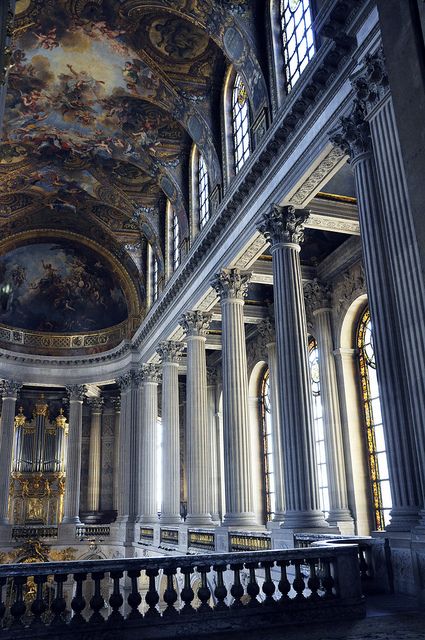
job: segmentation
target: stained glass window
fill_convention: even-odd
[[[286,83],[286,88],[289,93],[313,56],[315,51],[314,35],[312,25],[312,21],[311,0],[281,0],[281,24]]]
[[[271,520],[275,512],[275,482],[273,452],[272,427],[272,418],[270,404],[270,385],[269,372],[267,368],[262,380],[261,391],[261,409],[262,437],[264,460],[265,482],[266,514],[267,520]]]
[[[312,337],[309,342],[309,354],[310,380],[313,402],[313,416],[316,459],[320,506],[326,517],[329,515],[329,493],[328,476],[325,443],[323,419],[323,411],[321,397],[320,372],[319,369],[319,353],[316,340]]]
[[[206,164],[202,154],[199,154],[198,159],[198,195],[199,217],[199,228],[202,229],[208,221],[210,216],[209,201],[209,191],[208,172]]]
[[[234,82],[232,96],[232,120],[234,147],[235,169],[236,174],[238,173],[249,156],[250,152],[250,134],[249,111],[249,103],[247,93],[243,82],[241,76],[237,74]]]
[[[365,425],[368,455],[368,462],[376,530],[383,530],[389,523],[392,504],[386,451],[386,447],[381,410],[380,395],[376,372],[376,366],[373,342],[372,326],[369,309],[367,307],[360,320],[357,338],[357,344],[359,355],[362,401]]]
[[[153,303],[157,300],[159,292],[158,275],[158,261],[152,249],[151,251],[151,262],[150,266],[151,284],[151,297]]]
[[[180,228],[177,214],[172,210],[171,230],[172,256],[172,266],[174,271],[179,267],[181,260],[181,249]]]

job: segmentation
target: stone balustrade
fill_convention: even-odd
[[[356,545],[341,546],[277,551],[152,558],[4,565],[0,566],[0,637],[8,640],[14,638],[71,638],[79,630],[89,630],[91,639],[119,636],[124,640],[140,633],[149,638],[170,638],[179,635],[196,636],[200,633],[254,629],[320,620],[364,616],[364,601],[361,591]]]

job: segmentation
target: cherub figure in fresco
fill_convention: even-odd
[[[16,288],[20,287],[24,282],[26,277],[26,270],[22,265],[16,264],[13,269],[12,268],[11,275],[12,281],[15,287]]]
[[[59,47],[59,42],[57,36],[56,27],[51,27],[46,34],[38,34],[34,32],[33,33],[37,40],[37,44],[42,48],[49,50],[53,50],[54,48]]]
[[[127,84],[127,88],[132,91],[133,91],[139,95],[150,97],[154,96],[159,86],[159,80],[147,66],[141,64],[139,61],[134,60],[132,61],[126,61],[123,71],[123,74]]]

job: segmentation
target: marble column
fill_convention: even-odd
[[[208,526],[212,524],[209,499],[211,491],[211,470],[210,441],[207,407],[207,385],[206,352],[205,346],[207,329],[211,320],[212,314],[196,310],[184,314],[180,323],[186,335],[187,351],[187,364],[186,387],[187,391],[186,414],[186,449],[188,500],[186,523],[192,526]]]
[[[9,494],[11,475],[12,456],[14,441],[14,428],[16,405],[17,395],[22,386],[22,383],[11,380],[4,380],[2,384],[2,409],[1,422],[0,445],[0,467],[3,471],[0,475],[0,525],[5,525],[9,524],[8,514],[9,498]]]
[[[285,505],[285,489],[283,451],[281,436],[281,428],[279,422],[279,398],[277,381],[276,376],[276,338],[274,320],[269,317],[258,325],[258,330],[263,340],[267,355],[269,374],[270,402],[270,409],[272,421],[273,460],[275,481],[275,513],[273,518],[273,522],[281,523],[284,519]]]
[[[120,431],[121,397],[117,397],[112,400],[115,413],[114,428],[114,442],[113,465],[113,507],[115,511],[118,511],[119,493],[119,453]]]
[[[329,287],[316,279],[305,284],[304,290],[306,305],[310,310],[313,318],[319,356],[318,360],[319,368],[320,392],[323,414],[323,422],[328,478],[328,484],[330,507],[328,519],[329,524],[340,527],[341,533],[352,535],[354,533],[353,526],[353,520],[348,507],[348,498],[345,460],[339,402],[336,368],[333,352],[331,293]]]
[[[129,455],[131,443],[131,394],[132,378],[131,373],[126,373],[117,379],[117,383],[121,391],[119,438],[116,444],[118,448],[118,473],[117,492],[116,496],[117,500],[116,506],[117,512],[117,522],[124,523],[128,521],[130,509],[130,472]]]
[[[425,342],[425,288],[418,243],[401,151],[392,98],[382,48],[375,53],[365,57],[363,68],[352,80],[358,97],[365,109],[365,119],[370,125],[371,138],[376,167],[377,181],[382,203],[382,223],[386,232],[389,252],[388,253],[401,330],[401,345],[404,355],[407,387],[409,394],[412,416],[412,428],[416,441],[416,451],[423,451],[425,446]],[[421,487],[422,525],[425,525],[425,471],[421,456],[419,462],[419,473],[421,477]]]
[[[162,365],[162,429],[163,437],[162,488],[163,492],[161,514],[160,520],[161,524],[177,524],[181,522],[180,511],[180,439],[179,416],[179,401],[178,378],[179,358],[182,346],[179,342],[171,341],[161,342],[157,350],[160,356]]]
[[[87,490],[87,507],[88,511],[99,512],[100,502],[101,459],[101,422],[103,398],[98,398],[91,398],[89,402],[91,409],[91,427],[90,432],[89,455],[88,483]]]
[[[85,385],[74,385],[66,388],[69,395],[69,425],[66,470],[66,475],[63,524],[79,524],[81,467],[82,420],[82,406],[86,391]]]
[[[222,502],[221,491],[220,457],[219,450],[219,424],[216,406],[217,384],[217,369],[208,366],[207,371],[207,405],[208,425],[211,473],[211,480],[209,490],[209,501],[211,517],[214,523],[220,522],[220,506]]]
[[[129,521],[133,523],[137,521],[139,513],[140,495],[142,488],[140,484],[139,469],[142,427],[142,388],[143,374],[141,368],[131,371],[131,381],[129,411],[130,442],[128,451],[127,462],[129,469]]]
[[[147,364],[142,366],[142,404],[141,413],[142,417],[140,446],[139,453],[139,483],[140,487],[139,500],[139,516],[138,521],[144,523],[154,523],[158,521],[156,496],[157,468],[157,447],[156,438],[158,423],[158,383],[160,379],[160,370],[158,366],[153,364]]]
[[[301,275],[300,244],[303,239],[303,226],[308,217],[308,211],[294,209],[294,207],[273,205],[260,222],[259,229],[270,243],[273,261],[274,309],[276,329],[276,357],[279,400],[280,424],[284,457],[285,491],[286,499],[284,523],[282,527],[286,529],[328,527],[320,507],[316,471],[312,406],[307,346],[307,328]]]
[[[390,257],[382,214],[382,205],[371,141],[370,127],[366,121],[364,105],[357,101],[349,116],[341,118],[338,128],[329,133],[331,140],[351,156],[351,164],[355,176],[359,216],[369,303],[373,325],[377,374],[381,397],[381,403],[393,507],[391,513],[391,529],[404,531],[410,530],[418,522],[420,478],[411,430],[412,416],[407,385],[406,365],[402,345],[402,333],[397,312],[397,305],[393,279],[389,262]]]
[[[243,312],[244,300],[247,294],[250,274],[233,268],[222,270],[211,283],[220,297],[222,316],[222,356],[223,378],[223,421],[226,509],[223,526],[256,526],[251,479],[250,460],[250,441],[248,413],[248,383],[245,332]]]

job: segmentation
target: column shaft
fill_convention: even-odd
[[[193,311],[185,314],[180,322],[186,333],[187,351],[187,369],[186,384],[187,388],[186,439],[188,502],[187,524],[194,526],[207,526],[212,524],[209,499],[211,491],[211,474],[210,439],[208,431],[207,396],[207,378],[205,344],[206,340],[205,335],[211,316],[199,311]]]
[[[83,400],[86,389],[83,385],[77,385],[68,389],[70,395],[69,426],[67,454],[65,491],[63,524],[79,524],[80,494],[81,468],[82,417],[82,408]]]
[[[179,417],[178,360],[178,356],[181,347],[179,343],[169,342],[161,344],[158,350],[162,358],[162,422],[163,444],[163,460],[162,464],[163,480],[162,485],[163,495],[160,521],[164,524],[177,524],[181,522],[180,511],[180,440]]]
[[[221,271],[213,283],[221,298],[222,322],[223,408],[223,422],[226,513],[223,520],[223,525],[234,526],[253,526],[257,524],[255,520],[250,468],[250,441],[248,411],[248,384],[245,335],[243,312],[244,300],[247,291],[249,275],[234,269]]]
[[[120,450],[119,446],[120,440],[120,424],[121,402],[121,397],[114,399],[115,418],[114,427],[114,441],[113,464],[113,506],[114,510],[118,511],[119,495],[119,461],[120,457],[119,454]]]
[[[142,421],[141,444],[139,452],[139,466],[140,482],[139,505],[139,521],[145,523],[152,523],[157,522],[158,518],[157,511],[156,488],[157,476],[157,444],[156,440],[157,436],[158,420],[158,389],[159,371],[155,365],[146,365],[143,369],[144,376],[142,390]]]
[[[117,522],[127,522],[129,518],[130,504],[129,498],[130,484],[130,475],[129,454],[131,441],[130,438],[130,427],[131,413],[130,409],[131,399],[131,376],[128,372],[117,380],[121,390],[121,404],[119,434],[119,440],[116,444],[118,447],[118,488],[116,497],[117,499]]]
[[[89,456],[88,484],[87,491],[87,505],[88,511],[98,511],[100,506],[100,489],[101,467],[101,408],[102,402],[93,400],[91,404],[91,428],[90,433]]]
[[[3,471],[0,474],[0,524],[9,524],[8,514],[9,494],[11,475],[12,456],[14,440],[14,425],[17,394],[22,384],[11,381],[5,381],[3,384],[3,397],[1,421],[0,448],[0,467]]]

